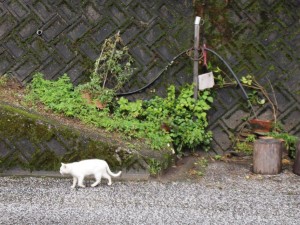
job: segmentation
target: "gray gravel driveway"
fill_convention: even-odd
[[[199,180],[162,182],[154,180],[140,182],[124,181],[113,181],[112,186],[108,186],[104,183],[95,188],[89,188],[75,190],[70,188],[72,179],[25,177],[21,178],[13,177],[0,177],[0,224],[140,224],[247,224],[276,224],[281,225],[300,224],[300,178],[288,171],[275,176],[267,176],[253,175],[244,167],[234,166],[223,163],[213,163],[208,166],[206,175]]]

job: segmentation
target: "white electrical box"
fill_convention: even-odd
[[[212,72],[208,72],[210,73],[206,73],[204,74],[198,75],[198,84],[199,90],[204,90],[210,88],[212,88],[213,87],[215,83],[214,82],[214,77]]]

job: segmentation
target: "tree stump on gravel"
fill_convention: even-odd
[[[274,175],[280,173],[282,168],[282,153],[283,145],[281,141],[276,139],[259,139],[254,142],[253,159],[253,172],[259,174]]]

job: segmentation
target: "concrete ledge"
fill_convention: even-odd
[[[64,179],[65,178],[70,178],[72,177],[68,175],[66,176],[61,175],[59,172],[53,171],[32,171],[32,172],[24,170],[16,169],[11,169],[13,170],[2,171],[4,172],[0,173],[0,177],[10,176],[19,177],[43,177],[60,178]],[[120,177],[112,178],[113,180],[118,181],[148,181],[150,177],[150,175],[148,171],[142,170],[137,171],[135,170],[132,170],[128,171],[122,171],[122,173]],[[94,179],[91,175],[85,179]]]

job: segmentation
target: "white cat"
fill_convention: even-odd
[[[90,186],[94,187],[97,186],[101,181],[101,177],[108,179],[108,185],[111,185],[111,177],[109,176],[117,177],[121,175],[121,171],[120,171],[116,174],[112,173],[106,161],[97,159],[87,159],[89,160],[84,160],[77,162],[70,163],[64,164],[66,163],[61,163],[60,172],[62,175],[69,174],[73,177],[73,185],[70,187],[75,188],[75,187],[78,181],[78,186],[84,188],[85,186],[83,183],[85,175],[86,176],[92,175],[94,176],[96,181]]]

